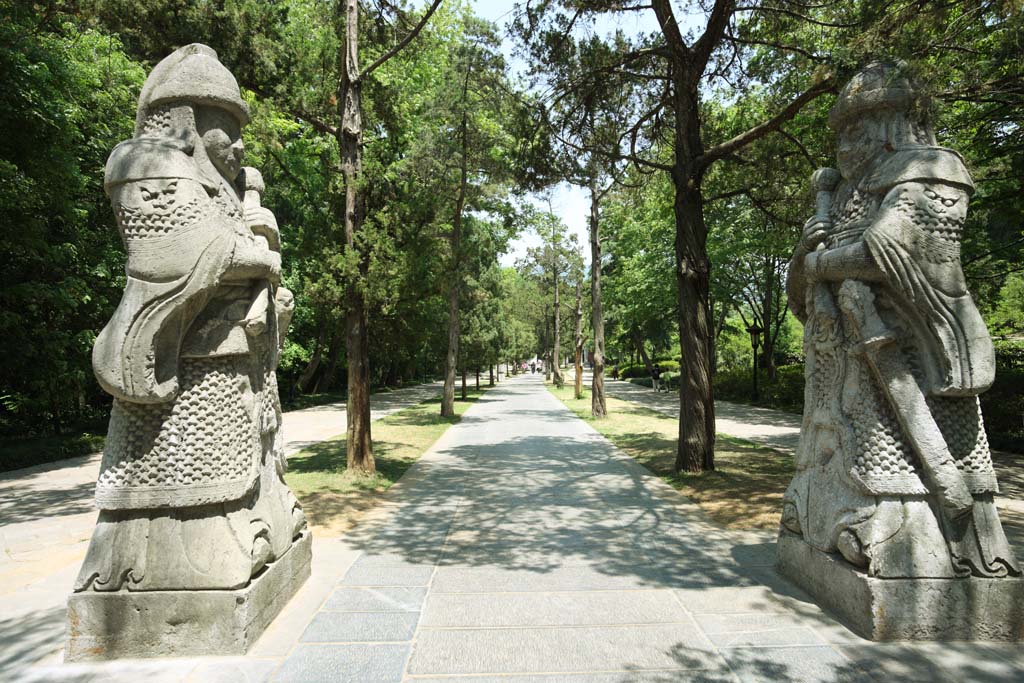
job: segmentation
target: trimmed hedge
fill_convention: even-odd
[[[650,375],[645,364],[641,363],[636,365],[626,364],[620,366],[620,378],[624,379],[639,378],[646,378],[650,379]],[[679,367],[679,362],[672,360],[655,361],[653,365],[657,366],[663,373],[668,372],[676,372],[678,375]]]
[[[801,364],[778,367],[775,381],[769,381],[766,373],[762,370],[758,379],[759,398],[757,405],[798,413],[802,412],[804,391],[804,366]],[[716,399],[752,404],[752,379],[749,368],[745,370],[718,371],[713,380]]]

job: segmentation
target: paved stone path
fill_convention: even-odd
[[[314,576],[247,657],[36,668],[27,681],[267,681],[529,683],[773,682],[902,683],[929,681],[1003,682],[1024,680],[1024,651],[1017,645],[954,644],[918,645],[867,643],[833,621],[773,572],[773,533],[724,531],[710,523],[696,507],[620,452],[549,394],[536,375],[505,382],[477,402],[389,493],[388,501],[346,539],[316,540]]]
[[[723,401],[715,401],[717,432],[729,436],[746,439],[769,447],[795,453],[799,440],[801,417],[787,412]],[[997,505],[1008,537],[1014,545],[1024,547],[1024,455],[995,451],[993,457],[1000,487]],[[632,401],[671,417],[679,417],[678,393],[672,392],[655,392],[651,389],[626,381],[608,381],[605,386],[607,394],[616,398]],[[584,382],[589,387],[592,375],[585,369]]]
[[[99,453],[10,472],[0,475],[0,657],[0,681],[9,680],[5,676],[9,669],[59,649],[63,641],[65,600],[86,550],[97,518],[92,499],[100,461]],[[285,448],[290,455],[306,446],[344,433],[346,428],[344,403],[320,406],[284,413]],[[372,396],[372,419],[377,419],[440,394],[440,383],[434,383],[393,391],[377,393]]]

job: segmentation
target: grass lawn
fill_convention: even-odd
[[[456,418],[440,417],[440,399],[427,401],[392,414],[372,423],[373,445],[377,471],[372,477],[348,471],[346,467],[346,441],[344,436],[313,445],[289,457],[285,479],[302,504],[306,515],[318,536],[336,536],[353,527],[362,514],[377,504],[381,497],[405,472],[465,411],[483,393],[470,390],[467,401],[456,400]]]
[[[729,528],[751,528],[774,529],[779,523],[783,494],[793,475],[793,460],[791,455],[781,453],[744,440],[718,434],[716,441],[716,471],[699,474],[673,474],[678,430],[677,420],[629,401],[606,397],[609,415],[604,420],[594,420],[590,414],[590,391],[585,387],[583,399],[574,400],[571,382],[561,389],[548,385],[549,390],[579,416],[585,420],[622,450],[699,505],[715,522]]]

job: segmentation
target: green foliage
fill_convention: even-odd
[[[995,342],[995,351],[997,364],[997,368],[1009,370],[1024,370],[1024,340],[1003,340]]]
[[[752,401],[752,380],[750,362],[745,369],[719,371],[715,377],[716,397],[723,400],[754,404],[796,413],[802,412],[804,391],[804,368],[803,364],[778,367],[775,381],[769,381],[764,371],[759,369],[759,401]]]
[[[91,344],[119,299],[123,283],[123,251],[102,186],[105,157],[117,142],[131,135],[135,100],[144,75],[142,68],[124,55],[117,39],[92,29],[82,30],[60,11],[39,15],[21,3],[1,2],[0,7],[0,80],[4,85],[0,99],[0,224],[7,226],[0,252],[0,340],[0,434],[47,434],[63,430],[103,414],[108,401],[93,382],[90,360]]]
[[[622,379],[641,378],[650,378],[650,374],[646,365],[642,364],[633,365],[626,364],[619,367],[619,375]],[[670,372],[678,373],[680,366],[679,362],[674,360],[662,360],[653,362],[654,366],[659,368],[663,373]]]
[[[102,434],[87,432],[41,437],[8,438],[0,440],[0,472],[53,462],[69,458],[90,455],[102,449],[106,438]]]
[[[1024,332],[1024,273],[1016,272],[1008,276],[999,292],[993,311],[988,317],[987,322],[991,330],[996,334],[1019,333]]]

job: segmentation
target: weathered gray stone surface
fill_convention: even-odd
[[[307,530],[284,556],[267,566],[265,571],[243,588],[229,591],[201,591],[81,592],[73,594],[69,600],[68,613],[69,626],[65,660],[70,661],[191,655],[240,655],[247,651],[281,609],[310,576],[311,536]]]
[[[115,398],[95,495],[100,514],[69,605],[69,659],[206,652],[220,644],[234,653],[281,608],[281,596],[294,593],[293,578],[308,575],[309,546],[302,509],[284,482],[286,460],[280,428],[282,419],[275,372],[294,304],[292,294],[280,286],[280,237],[274,214],[259,204],[264,182],[256,169],[243,168],[241,132],[249,117],[235,80],[210,48],[196,43],[179,49],[155,66],[139,97],[135,137],[116,146],[107,163],[105,185],[128,256],[126,289],[118,308],[97,339],[92,358],[96,377]],[[235,609],[233,591],[246,591]],[[306,568],[283,569],[305,558]],[[288,578],[267,579],[284,571]]]
[[[994,382],[994,346],[969,293],[960,262],[960,244],[974,184],[958,153],[938,146],[927,118],[926,98],[898,67],[875,62],[856,75],[841,92],[829,120],[838,135],[838,169],[819,169],[811,179],[819,200],[791,262],[787,284],[791,308],[805,324],[806,390],[795,476],[785,495],[779,561],[790,576],[847,617],[867,608],[871,623],[858,618],[856,627],[872,637],[940,638],[954,632],[969,637],[1016,637],[1021,608],[998,608],[999,598],[1016,594],[1021,570],[1002,528],[994,498],[998,487],[977,397]],[[883,616],[918,614],[924,626],[886,624]],[[810,550],[843,558],[832,570]],[[835,586],[813,573],[827,571]]]
[[[1024,640],[1024,616],[1020,607],[1024,599],[1024,579],[1014,577],[995,580],[970,577],[950,579],[881,579],[872,577],[852,566],[836,554],[828,554],[814,548],[792,533],[783,531],[779,540],[779,571],[805,589],[823,606],[864,637],[874,640],[970,640],[1015,641]]]

